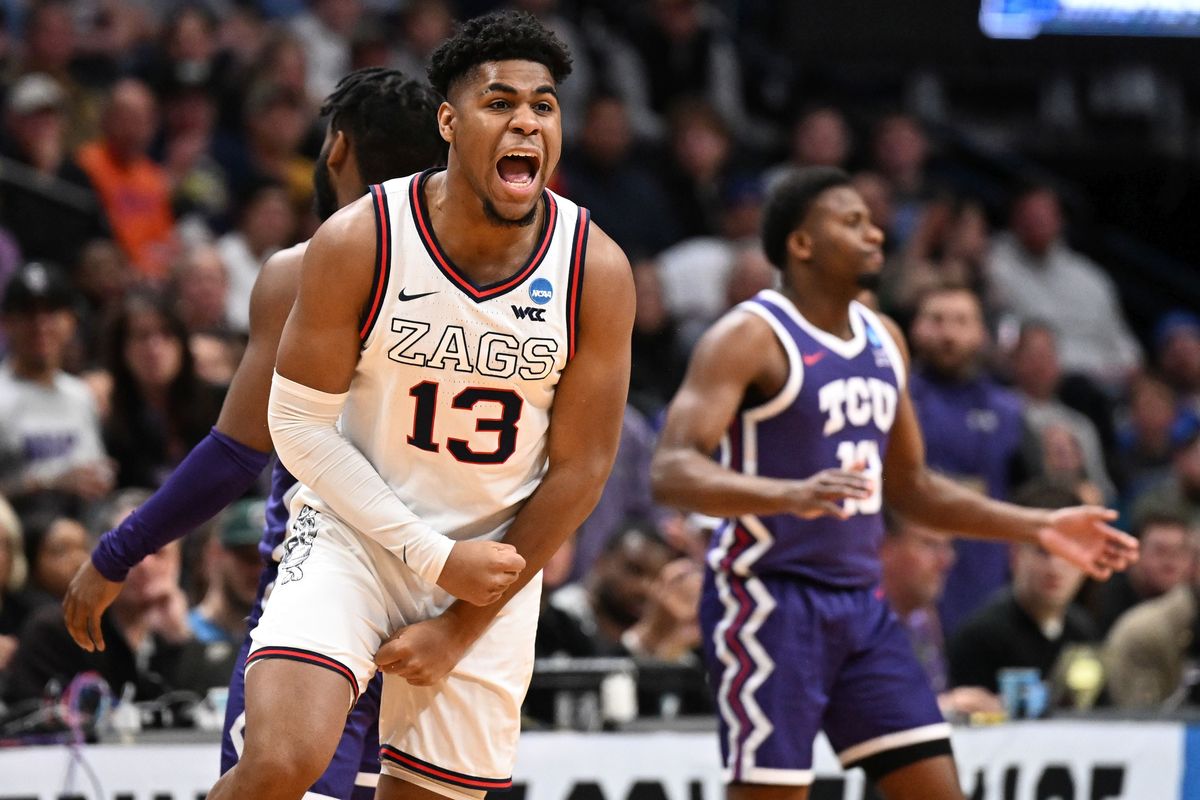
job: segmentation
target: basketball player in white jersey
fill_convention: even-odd
[[[628,261],[576,205],[544,190],[562,151],[556,84],[570,72],[570,58],[562,44],[530,15],[507,12],[474,19],[434,54],[429,78],[446,99],[437,116],[449,148],[448,169],[386,182],[338,213],[316,233],[305,255],[300,293],[282,335],[268,413],[278,455],[303,485],[292,503],[292,536],[247,663],[247,737],[241,761],[214,788],[209,798],[298,798],[330,757],[347,710],[375,671],[374,655],[392,632],[414,632],[437,662],[415,674],[407,657],[391,658],[397,674],[385,674],[380,727],[382,770],[378,799],[443,796],[473,798],[510,785],[521,705],[531,672],[541,566],[594,507],[615,455],[628,379],[633,290]],[[469,596],[479,606],[453,602],[452,587],[435,585],[459,543],[500,539],[515,547],[511,586],[497,578],[493,598]]]

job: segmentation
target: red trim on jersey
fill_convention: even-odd
[[[359,695],[358,682],[354,675],[353,671],[343,664],[327,656],[311,651],[289,647],[264,647],[253,652],[246,659],[246,666],[261,660],[276,659],[291,660],[310,664],[327,669],[343,676],[350,683],[353,695],[353,702],[357,702]]]
[[[382,307],[388,280],[390,261],[391,234],[387,199],[381,185],[373,185],[368,187],[373,199],[376,227],[376,244],[377,262],[370,295],[371,299],[369,309],[364,316],[359,334],[360,342],[364,342],[371,331]]]
[[[498,282],[484,286],[478,286],[465,275],[443,251],[429,220],[423,190],[428,178],[437,170],[433,169],[420,174],[410,182],[410,204],[414,221],[422,242],[434,263],[447,278],[466,294],[477,302],[494,298],[514,289],[532,275],[545,257],[554,234],[558,215],[557,204],[550,192],[543,192],[546,214],[542,238],[524,265],[511,276]]]
[[[493,779],[467,775],[441,768],[400,751],[391,745],[383,744],[380,749],[380,757],[396,763],[405,768],[442,782],[473,789],[496,790],[508,789],[512,787],[512,778]]]
[[[567,308],[568,361],[574,356],[577,338],[579,310],[581,303],[582,286],[587,242],[590,229],[590,211],[581,207],[578,212],[577,224],[574,233],[569,270]]]

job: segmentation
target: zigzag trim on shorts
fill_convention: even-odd
[[[485,790],[505,790],[512,788],[512,778],[486,778],[468,775],[443,768],[402,752],[392,746],[384,744],[380,749],[380,758],[428,778],[468,789]]]
[[[343,664],[329,657],[316,652],[292,647],[267,646],[254,651],[246,659],[247,668],[258,661],[269,659],[280,659],[312,664],[330,670],[344,677],[350,684],[353,697],[351,706],[358,701],[359,695],[358,682],[352,670]]]

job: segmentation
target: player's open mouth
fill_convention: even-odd
[[[511,151],[501,157],[497,164],[497,173],[503,182],[515,189],[524,189],[532,186],[538,173],[540,162],[539,157],[531,153],[516,151]]]

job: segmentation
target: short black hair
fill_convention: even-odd
[[[786,269],[787,243],[788,237],[804,220],[816,198],[828,189],[852,185],[851,178],[845,171],[832,167],[806,167],[794,171],[781,178],[771,187],[763,209],[762,242],[764,251],[769,261],[780,270]]]
[[[454,83],[468,74],[479,65],[490,61],[525,60],[542,64],[547,68],[556,84],[566,79],[572,71],[572,59],[567,46],[535,17],[527,12],[498,11],[471,19],[461,25],[454,36],[442,43],[433,53],[427,73],[431,85],[444,96],[448,96]]]
[[[328,120],[332,130],[345,132],[348,136],[363,180],[368,185],[380,183],[391,178],[403,177],[445,162],[448,145],[440,136],[436,113],[442,99],[432,89],[394,69],[372,67],[356,70],[343,77],[322,105],[320,114]]]

